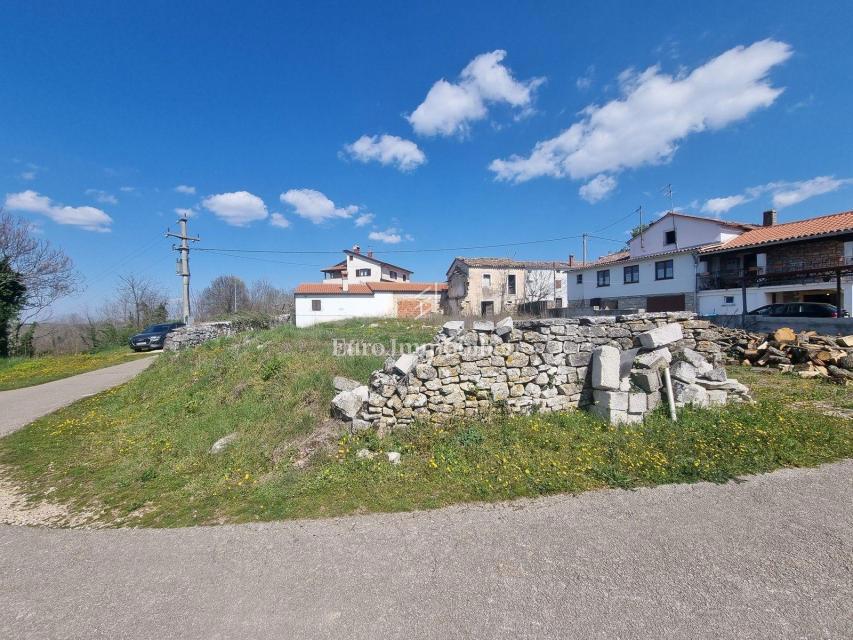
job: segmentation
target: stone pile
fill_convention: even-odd
[[[219,322],[203,322],[181,327],[167,334],[164,344],[164,350],[171,351],[178,351],[190,347],[196,346],[213,339],[234,335],[236,331],[231,322],[223,321]]]
[[[723,405],[731,401],[745,401],[750,399],[748,389],[735,379],[728,379],[725,369],[721,365],[710,362],[700,353],[688,347],[673,345],[683,342],[682,326],[678,324],[668,324],[638,335],[639,347],[622,351],[612,346],[601,346],[593,351],[591,359],[591,385],[593,389],[593,404],[588,408],[591,412],[613,424],[626,424],[640,422],[663,402],[667,402],[663,371],[669,370],[675,407]]]

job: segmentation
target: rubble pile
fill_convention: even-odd
[[[727,351],[733,360],[743,365],[763,367],[773,367],[785,372],[795,374],[803,378],[830,378],[843,383],[853,379],[853,335],[842,337],[835,337],[820,335],[813,331],[796,333],[789,328],[781,328],[767,335],[759,335],[742,332],[735,339]]]
[[[612,346],[601,346],[593,351],[591,361],[591,385],[593,389],[593,404],[588,407],[591,412],[613,424],[627,424],[640,422],[662,402],[666,402],[665,369],[670,373],[673,400],[676,407],[693,406],[704,407],[751,400],[747,387],[736,380],[728,378],[725,370],[719,362],[707,360],[701,353],[680,344],[683,338],[682,327],[678,324],[668,324],[637,336],[640,347],[622,351]]]

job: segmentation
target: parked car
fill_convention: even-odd
[[[185,323],[179,322],[152,325],[146,328],[141,332],[131,337],[129,341],[130,347],[135,351],[144,351],[162,348],[167,334],[178,328],[183,327]]]
[[[834,318],[847,316],[847,312],[843,310],[839,313],[838,308],[834,305],[826,303],[800,302],[794,302],[790,303],[778,303],[763,306],[747,313],[751,315],[778,317],[819,317]]]

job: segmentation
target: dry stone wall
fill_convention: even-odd
[[[476,416],[499,408],[514,413],[560,410],[596,404],[592,389],[603,386],[600,379],[594,386],[590,366],[593,352],[604,346],[614,347],[618,358],[620,353],[645,347],[640,336],[650,332],[667,334],[673,322],[679,330],[678,337],[666,342],[670,350],[689,349],[708,361],[713,368],[722,363],[724,356],[718,342],[722,336],[719,330],[689,312],[643,314],[609,317],[538,319],[513,324],[511,317],[498,322],[476,321],[470,329],[461,321],[447,322],[431,343],[422,346],[414,353],[387,360],[384,369],[373,373],[367,386],[340,392],[333,401],[333,412],[350,421],[353,431],[374,427],[381,432],[417,421],[444,422],[456,416]],[[604,383],[619,391],[624,376],[617,374],[616,379]],[[630,371],[633,363],[629,361],[625,370]],[[649,345],[659,344],[653,338]]]

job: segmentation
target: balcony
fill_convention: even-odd
[[[839,258],[819,258],[791,262],[784,268],[774,268],[750,267],[743,271],[739,269],[720,270],[697,274],[697,291],[723,289],[739,289],[744,285],[751,288],[756,287],[787,285],[801,285],[817,283],[827,283],[834,287],[837,281],[853,277],[853,258],[849,257]]]

